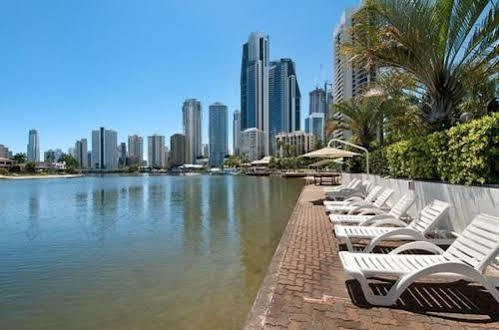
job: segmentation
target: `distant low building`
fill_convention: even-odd
[[[247,157],[251,161],[257,160],[261,159],[264,155],[265,151],[265,135],[263,131],[256,128],[251,128],[244,130],[241,134],[241,153]]]
[[[10,158],[9,155],[10,154],[9,149],[5,146],[1,144],[0,145],[0,158]]]
[[[275,136],[275,140],[277,148],[277,156],[282,157],[299,156],[314,150],[316,142],[315,136],[312,134],[306,133],[302,131],[297,131],[289,133],[281,133]]]
[[[15,162],[12,160],[5,157],[0,157],[0,168],[9,169],[15,165]]]

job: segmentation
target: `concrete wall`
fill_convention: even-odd
[[[457,185],[441,183],[420,181],[414,181],[414,189],[418,198],[414,206],[410,209],[409,214],[413,217],[417,215],[420,210],[433,199],[439,199],[447,202],[451,205],[448,218],[441,222],[438,227],[444,229],[448,229],[459,233],[470,223],[474,216],[480,213],[486,213],[495,216],[499,216],[499,188],[471,186]],[[378,185],[396,190],[387,204],[393,205],[402,195],[409,191],[409,180],[386,178],[375,175],[357,174],[342,173],[343,182],[348,182],[354,178],[371,181]]]

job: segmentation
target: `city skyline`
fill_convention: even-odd
[[[85,11],[78,13],[63,3],[52,14],[56,17],[67,17],[63,23],[55,24],[43,20],[47,7],[35,2],[21,6],[14,3],[2,4],[2,11],[9,14],[3,24],[12,32],[6,40],[5,49],[0,58],[9,70],[0,79],[3,95],[0,101],[0,110],[9,124],[7,129],[0,133],[0,142],[14,152],[26,152],[26,132],[31,128],[36,128],[40,135],[40,153],[55,148],[66,150],[82,137],[91,139],[89,132],[96,127],[111,127],[119,133],[119,141],[126,141],[127,136],[135,134],[145,137],[155,133],[168,137],[182,132],[181,105],[186,98],[195,97],[204,105],[203,116],[207,118],[207,105],[219,100],[228,106],[230,119],[240,106],[239,85],[241,45],[251,31],[262,31],[269,36],[272,47],[270,59],[291,58],[296,62],[302,93],[306,93],[318,85],[322,87],[324,79],[331,80],[331,51],[332,33],[344,8],[359,4],[357,0],[338,4],[324,1],[313,5],[296,2],[282,13],[293,21],[301,21],[310,16],[317,16],[308,27],[292,26],[284,29],[270,12],[259,15],[258,21],[247,19],[249,13],[255,14],[261,10],[261,4],[251,4],[241,11],[236,3],[227,3],[223,13],[216,13],[210,5],[200,4],[203,16],[184,9],[182,4],[168,4],[173,13],[179,16],[172,25],[163,26],[164,4],[154,4],[148,10],[125,3],[119,6],[105,5],[95,19],[95,26],[90,28],[80,22],[87,21]],[[169,42],[155,50],[158,39],[172,39],[182,56],[166,55]],[[194,27],[177,36],[179,30],[171,28],[178,22],[183,28],[192,14],[198,19]],[[126,25],[125,32],[117,29],[132,12],[135,16],[134,24]],[[196,78],[200,83],[193,84],[186,76],[187,72],[204,72]],[[208,122],[204,120],[202,130],[202,143],[208,143]],[[30,22],[19,16],[24,11],[36,13]],[[305,115],[303,110],[308,108],[308,98],[302,96],[302,128]],[[210,13],[225,17],[213,25]],[[194,38],[201,41],[199,46],[192,45],[187,41]],[[143,37],[149,31],[151,36],[135,44],[137,37]],[[108,54],[104,48],[113,43],[116,48]],[[48,39],[35,37],[49,33],[54,37]],[[21,121],[14,115],[19,112],[26,114]],[[105,14],[116,9],[117,15]],[[232,125],[229,125],[229,136],[232,137]],[[228,150],[233,150],[231,137]],[[238,24],[236,29],[226,28]],[[89,59],[88,52],[92,54],[93,61]],[[128,33],[133,39],[122,36]],[[198,47],[189,52],[188,47]],[[204,31],[200,38],[198,31]],[[27,46],[30,52],[24,52]]]

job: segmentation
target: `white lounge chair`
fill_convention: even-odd
[[[483,274],[486,268],[495,258],[499,252],[499,217],[483,214],[477,215],[461,234],[449,247],[446,251],[429,242],[412,242],[401,246],[387,254],[360,253],[340,252],[339,254],[345,273],[350,277],[359,281],[365,297],[370,304],[387,306],[395,304],[400,295],[412,284],[421,278],[430,276],[453,280],[465,278],[481,284],[499,303],[499,292],[492,283]],[[398,278],[386,295],[375,295],[368,285],[367,278],[383,276]],[[416,249],[438,254],[432,255],[399,254],[402,252]]]
[[[326,212],[340,214],[344,213],[353,214],[359,213],[365,208],[370,208],[383,209],[386,203],[395,190],[391,189],[385,189],[376,199],[374,202],[375,203],[363,201],[355,202],[349,205],[329,205],[325,207]]]
[[[336,191],[338,191],[342,189],[352,188],[357,182],[361,183],[361,180],[357,179],[352,179],[351,181],[346,184],[342,184],[338,186],[332,187],[324,187],[323,189],[325,193]]]
[[[351,187],[343,188],[338,190],[330,191],[326,192],[326,199],[329,200],[343,200],[350,197],[355,196],[365,196],[366,188],[366,186],[359,180],[358,180],[353,183]]]
[[[376,186],[370,190],[368,194],[364,198],[361,196],[353,196],[346,199],[342,201],[329,201],[327,200],[323,202],[324,206],[345,206],[350,205],[354,203],[361,202],[371,203],[374,202],[379,193],[384,189],[380,186]]]
[[[414,203],[416,199],[416,194],[409,192],[403,196],[393,205],[388,213],[387,213],[382,210],[374,208],[362,209],[359,215],[343,214],[329,214],[330,222],[336,225],[343,224],[366,226],[382,222],[380,221],[391,220],[395,221],[390,223],[401,221],[400,218],[405,215],[410,208]],[[365,215],[369,213],[374,215]],[[401,226],[406,223],[400,223]]]
[[[365,248],[363,252],[370,252],[378,244],[384,240],[425,240],[426,236],[439,220],[447,214],[449,207],[448,203],[438,200],[434,200],[421,211],[418,217],[412,221],[407,225],[403,222],[398,220],[388,219],[376,223],[371,226],[352,226],[338,225],[334,226],[335,237],[342,243],[346,244],[349,251],[353,251],[352,241],[363,240],[370,240],[370,242]],[[392,227],[381,227],[388,224]]]

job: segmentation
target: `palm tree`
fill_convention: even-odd
[[[497,80],[498,64],[499,2],[492,0],[366,0],[354,19],[356,23],[352,28],[352,41],[343,48],[344,52],[353,56],[352,61],[357,65],[362,65],[369,69],[373,67],[399,69],[408,74],[413,79],[415,84],[411,91],[420,101],[419,107],[426,121],[432,125],[435,130],[449,126],[457,115],[457,110],[469,94],[466,88],[473,81]]]
[[[366,148],[370,148],[371,143],[376,140],[377,134],[382,123],[383,119],[383,114],[380,105],[379,99],[375,98],[366,98],[362,99],[355,99],[345,102],[338,103],[334,105],[334,111],[337,113],[343,114],[343,118],[340,120],[331,120],[326,126],[331,127],[335,127],[335,129],[343,129],[350,130],[353,136],[354,142]]]

